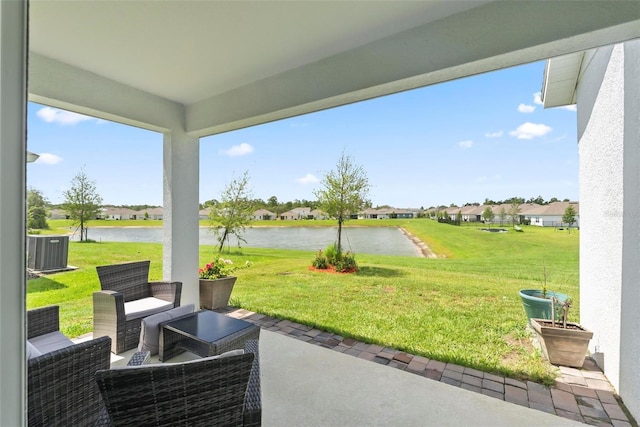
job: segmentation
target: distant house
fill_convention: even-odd
[[[390,212],[391,214],[392,209],[388,208],[377,208],[379,209],[372,208],[368,208],[358,213],[358,219],[384,219],[389,218]]]
[[[99,216],[101,218],[107,220],[133,220],[137,219],[140,214],[138,211],[135,211],[128,208],[112,207],[103,207]]]
[[[498,223],[503,224],[511,222],[511,217],[509,213],[511,209],[511,204],[504,203],[499,205],[492,205],[492,210],[494,214],[493,223]]]
[[[370,208],[364,210],[358,213],[357,219],[377,219],[400,218],[413,218],[417,216],[418,209],[411,209],[389,208],[379,208],[378,209]]]
[[[462,221],[465,222],[478,222],[482,221],[482,214],[485,207],[478,205],[469,205],[461,207]]]
[[[207,208],[199,210],[199,218],[200,220],[204,220],[209,219],[210,209],[211,208]]]
[[[315,209],[311,211],[310,214],[313,218],[313,219],[320,220],[324,220],[329,219],[329,215],[326,213],[318,209]]]
[[[461,208],[456,206],[452,206],[445,209],[443,209],[450,221],[455,221],[457,215],[460,210],[461,212]]]
[[[563,222],[562,219],[566,210],[569,206],[573,206],[576,213],[575,218],[575,222],[571,225],[579,228],[579,202],[554,202],[547,205],[538,205],[540,208],[522,209],[521,215],[526,219],[529,220],[531,225],[542,226],[568,226],[569,224]]]
[[[68,219],[69,217],[67,213],[67,212],[62,209],[52,209],[49,213],[49,218],[52,219]]]
[[[314,219],[311,215],[311,209],[307,207],[298,207],[285,212],[280,215],[280,220],[295,220],[310,219]]]
[[[138,219],[145,220],[143,219],[158,220],[162,220],[163,218],[163,208],[161,207],[157,207],[153,208],[145,209],[139,211],[138,214]]]
[[[266,209],[257,209],[253,214],[253,219],[256,220],[274,220],[277,218],[275,213],[272,212]]]
[[[402,219],[413,218],[417,216],[417,209],[413,210],[414,209],[408,209],[398,208],[396,209],[392,209],[392,211],[389,215],[390,218],[400,218]]]

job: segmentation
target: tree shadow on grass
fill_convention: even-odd
[[[400,270],[385,268],[375,267],[363,266],[358,268],[357,275],[359,276],[382,277],[398,277],[403,276],[406,274]]]
[[[29,280],[27,284],[27,293],[34,293],[60,289],[68,287],[62,283],[43,277],[37,279]]]

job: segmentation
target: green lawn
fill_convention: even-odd
[[[571,295],[575,299],[570,318],[578,320],[578,251],[579,233],[529,227],[518,233],[509,228],[509,233],[486,233],[473,226],[456,227],[425,219],[417,220],[389,220],[351,221],[347,225],[370,226],[402,226],[423,240],[442,257],[435,259],[358,254],[357,259],[361,269],[357,274],[339,275],[308,270],[315,251],[297,251],[248,248],[232,252],[228,257],[239,263],[252,262],[252,268],[240,270],[232,298],[235,304],[250,310],[303,323],[369,342],[392,347],[431,358],[524,379],[547,382],[553,380],[552,367],[531,349],[525,331],[526,319],[518,294],[519,289],[542,287],[544,263],[546,267],[548,288]],[[80,267],[77,271],[60,273],[28,282],[28,308],[51,304],[60,304],[63,331],[70,336],[76,336],[91,330],[91,293],[100,288],[94,266],[131,260],[152,259],[151,279],[161,279],[161,244],[133,243],[70,243],[69,264]],[[213,257],[214,247],[201,246],[200,265]],[[319,220],[308,224],[320,225]]]

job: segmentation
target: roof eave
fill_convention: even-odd
[[[544,108],[550,108],[571,105],[576,103],[576,90],[580,75],[584,55],[584,51],[581,51],[547,60],[544,73],[541,96]]]

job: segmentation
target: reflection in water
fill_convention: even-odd
[[[315,251],[326,248],[330,244],[337,240],[337,227],[255,227],[245,229],[243,247],[290,249]],[[386,227],[348,227],[343,229],[343,249],[358,253],[412,256],[419,256],[419,250],[399,229]],[[162,242],[162,229],[157,227],[95,227],[89,229],[87,238],[98,241],[133,242]],[[199,232],[201,245],[213,245],[217,244],[215,237],[207,228],[200,228]],[[237,240],[232,235],[231,240],[231,247],[237,247]],[[72,236],[70,240],[80,240],[77,233]]]

